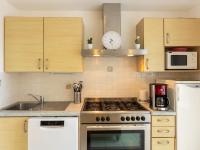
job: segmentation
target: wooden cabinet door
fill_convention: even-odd
[[[164,19],[164,30],[165,42],[165,46],[200,46],[200,19],[186,19],[179,18],[175,19]]]
[[[147,55],[138,57],[138,62],[139,66],[138,67],[139,71],[146,72],[157,72],[164,71],[165,67],[164,66],[164,59],[165,53],[164,53],[163,34],[163,19],[161,18],[144,18],[137,26],[137,35],[141,37],[141,40],[142,48],[144,48],[148,49],[148,51]]]
[[[43,70],[43,18],[41,17],[6,17],[5,20],[5,72],[42,72]]]
[[[174,140],[175,142],[174,138],[152,138],[152,150],[175,150],[175,145]]]
[[[0,119],[0,150],[26,150],[28,149],[27,140],[28,142],[26,127],[27,122],[27,118],[25,117],[9,117],[3,118],[5,117],[1,118]]]
[[[44,18],[44,71],[47,72],[81,72],[83,71],[82,60],[81,52],[82,46],[82,39],[83,35],[82,26],[82,18],[72,18],[68,17],[64,18],[50,18],[46,17],[48,18]]]

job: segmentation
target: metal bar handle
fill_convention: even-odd
[[[157,130],[158,133],[169,133],[171,131],[169,130]]]
[[[23,130],[24,128],[24,133],[27,133],[28,129],[28,121],[26,119],[24,122]]]
[[[40,71],[41,67],[41,58],[38,58],[38,68]]]
[[[167,140],[163,140],[161,141],[157,141],[157,144],[162,145],[168,145],[170,142]]]
[[[45,60],[45,69],[48,70],[49,66],[49,59],[47,57]]]
[[[169,44],[169,35],[170,37],[169,33],[166,33],[166,43]]]
[[[147,58],[145,63],[147,71],[148,69],[149,71],[149,59]]]
[[[167,119],[157,119],[158,122],[169,122],[171,120]]]
[[[133,130],[139,129],[143,129],[147,126],[143,125],[137,125],[127,126],[124,125],[120,126],[88,126],[87,129],[90,130],[120,130],[124,129],[122,130],[129,129],[135,129]]]

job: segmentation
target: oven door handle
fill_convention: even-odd
[[[147,126],[145,125],[140,125],[126,126],[107,126],[101,125],[103,126],[97,125],[95,126],[87,126],[87,130],[101,130],[99,131],[104,130],[134,130],[143,129],[143,130],[147,128]]]

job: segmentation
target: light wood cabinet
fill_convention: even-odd
[[[82,47],[83,31],[83,27],[82,18],[74,17],[75,18],[67,17],[60,18],[56,17],[54,18],[32,17],[5,17],[5,72],[62,72],[66,73],[77,72],[81,72],[83,71],[81,51]]]
[[[41,17],[6,17],[5,20],[5,68],[5,72],[42,72],[43,70],[43,18]]]
[[[148,54],[143,56],[139,56],[137,57],[138,71],[143,72],[159,72],[164,71],[164,52],[163,33],[163,19],[161,18],[145,18],[138,23],[136,28],[137,36],[140,36],[141,40],[141,47],[144,48],[148,49]]]
[[[152,137],[175,137],[175,127],[152,127]]]
[[[176,139],[175,141],[176,134],[175,136],[176,131],[175,116],[152,116],[152,150],[175,150],[176,146]]]
[[[44,18],[44,71],[47,72],[81,72],[83,71],[82,60],[81,51],[82,45],[83,29],[82,18],[71,18],[67,17],[69,18]]]
[[[153,116],[152,119],[152,126],[175,126],[175,117],[173,116]]]
[[[27,126],[26,128],[27,120],[29,118],[23,117],[8,117],[4,118],[0,118],[0,149],[3,150],[26,150],[28,149],[27,140],[28,142],[27,133]]]
[[[189,19],[183,18],[173,18],[171,19],[164,19],[164,30],[165,46],[200,46],[200,19],[188,18]]]
[[[153,138],[152,141],[152,150],[175,150],[175,147],[174,138]]]

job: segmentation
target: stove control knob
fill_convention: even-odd
[[[99,122],[100,121],[100,117],[96,117],[96,121]]]
[[[121,121],[125,121],[125,117],[122,116],[121,119]]]
[[[133,115],[131,118],[132,121],[135,121],[135,117]]]
[[[110,117],[107,116],[106,119],[106,121],[110,121]]]
[[[140,121],[140,117],[138,115],[136,118],[137,121]]]
[[[126,118],[126,121],[130,121],[130,117],[128,115]]]
[[[105,121],[105,117],[101,117],[101,121]]]
[[[145,117],[143,115],[141,118],[142,121],[145,121]]]

